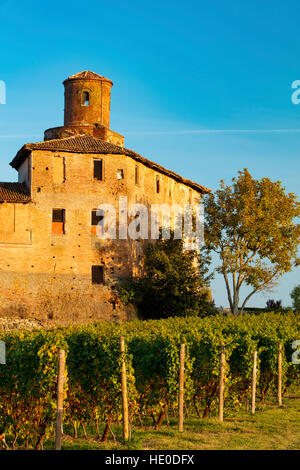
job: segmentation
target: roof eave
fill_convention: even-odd
[[[9,164],[11,167],[17,170],[19,169],[19,168],[28,156],[30,155],[31,151],[31,150],[27,148],[27,144],[26,144],[19,150],[14,158]]]
[[[1,199],[0,197],[0,204],[4,203],[17,204],[27,204],[32,202],[32,200],[31,199],[27,200],[19,200],[5,199]]]

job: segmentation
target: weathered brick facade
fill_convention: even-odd
[[[87,316],[92,319],[126,317],[133,314],[132,309],[126,309],[119,305],[113,286],[121,279],[132,273],[138,274],[142,269],[144,240],[101,240],[97,238],[93,213],[100,204],[113,204],[119,217],[119,196],[126,196],[128,207],[138,202],[148,207],[152,204],[172,204],[199,203],[202,194],[208,191],[205,187],[192,182],[124,148],[124,137],[109,129],[110,93],[112,82],[91,72],[83,72],[65,80],[65,126],[45,131],[45,141],[35,144],[26,144],[18,153],[11,164],[19,173],[19,183],[0,183],[0,266],[1,304],[2,310],[18,305],[21,311],[24,305],[31,310],[45,310],[51,317],[51,308],[55,311],[55,303],[63,302],[64,297],[70,303],[73,294],[80,317],[80,301],[84,306]],[[93,266],[103,267],[99,271],[103,278],[98,285],[92,283]],[[95,161],[99,162],[101,174],[95,177]],[[69,320],[76,320],[71,313]]]

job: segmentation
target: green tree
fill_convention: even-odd
[[[293,301],[293,307],[296,311],[300,312],[300,285],[296,286],[295,286],[290,295]]]
[[[154,243],[150,243],[145,250],[145,275],[141,277],[131,277],[119,288],[120,296],[124,304],[132,303],[136,305],[141,316],[146,319],[163,318],[174,316],[204,315],[216,313],[210,298],[209,281],[212,276],[208,274],[210,259],[206,254],[201,256],[194,251],[184,249],[184,241],[171,236],[171,239],[164,240],[160,239]]]
[[[251,290],[244,300],[241,309],[242,313],[250,298],[258,292],[271,290],[283,274],[292,270],[293,266],[299,264],[297,252],[300,241],[300,224],[295,224],[295,218],[300,216],[300,205],[294,193],[286,194],[280,182],[272,182],[268,177],[256,181],[247,169],[239,172],[238,178],[233,178],[231,187],[222,180],[218,191],[205,197],[205,241],[208,252],[213,251],[218,254],[221,262],[217,269],[224,277],[231,312],[238,315],[241,287],[247,285]]]

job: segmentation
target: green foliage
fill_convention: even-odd
[[[194,251],[184,250],[184,243],[182,239],[171,238],[166,240],[160,239],[156,242],[148,245],[145,254],[145,277],[133,277],[127,280],[119,289],[121,299],[125,304],[132,303],[136,305],[143,319],[167,318],[173,316],[187,316],[196,315],[203,316],[217,313],[209,299],[209,293],[208,289],[210,276],[207,275],[210,258],[204,255],[200,256]]]
[[[293,307],[296,311],[300,312],[300,285],[296,286],[295,287],[292,291],[290,295],[293,301]]]
[[[17,438],[18,434],[25,439],[29,434],[37,449],[41,440],[52,430],[55,422],[57,375],[57,364],[58,350],[63,347],[67,353],[68,347],[60,331],[49,332],[39,331],[35,333],[22,332],[0,335],[6,341],[6,365],[0,367],[1,385],[1,392],[0,411],[3,427]],[[66,390],[69,383],[66,382]]]
[[[218,315],[204,318],[194,317],[129,322],[121,325],[106,323],[46,331],[0,333],[0,339],[6,341],[7,353],[7,365],[0,365],[0,428],[5,430],[10,446],[17,436],[22,442],[28,438],[37,449],[44,438],[53,435],[55,420],[58,349],[65,349],[67,356],[65,407],[65,425],[80,423],[85,426],[106,423],[120,423],[122,414],[120,336],[125,336],[127,348],[124,356],[126,363],[130,421],[150,416],[156,425],[161,414],[178,408],[179,348],[183,342],[186,346],[185,371],[185,402],[187,409],[193,405],[199,416],[207,416],[217,410],[221,343],[225,345],[226,360],[225,389],[225,411],[237,410],[250,394],[254,351],[258,350],[258,398],[263,399],[277,388],[277,361],[279,344],[283,344],[283,386],[285,392],[292,386],[300,386],[300,366],[292,363],[292,343],[300,338],[300,314],[292,312],[286,313],[263,313],[258,316],[249,314],[236,317],[232,315]],[[131,446],[139,445],[133,438]]]
[[[283,274],[292,270],[293,266],[299,264],[298,253],[298,248],[300,241],[300,224],[295,224],[295,219],[300,216],[300,205],[294,193],[286,194],[280,182],[273,182],[266,178],[255,180],[246,168],[239,172],[238,178],[233,178],[232,186],[227,185],[222,180],[220,189],[205,198],[205,241],[207,250],[216,252],[220,258],[220,264],[217,271],[223,275],[227,291],[229,303],[232,313],[238,314],[241,287],[246,285],[251,289],[242,304],[242,311],[250,298],[257,292],[270,290],[278,281]]]

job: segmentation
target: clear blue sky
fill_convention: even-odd
[[[196,0],[176,1],[172,0],[110,0],[62,1],[54,0],[50,2],[0,0],[1,29],[0,34],[0,79],[7,83],[7,105],[0,105],[0,168],[2,181],[14,181],[17,173],[7,165],[19,148],[26,142],[42,140],[44,129],[63,124],[63,87],[61,83],[67,76],[88,69],[110,78],[114,81],[111,110],[111,128],[125,135],[125,146],[189,178],[216,190],[221,178],[229,182],[239,169],[247,167],[256,178],[267,176],[274,180],[281,180],[288,191],[299,192],[300,158],[300,132],[278,132],[278,130],[300,130],[300,106],[291,103],[291,83],[300,78],[300,5],[298,0],[281,1],[236,0],[200,2]],[[284,277],[275,293],[267,296],[282,300],[286,306],[291,303],[289,293],[294,285],[300,282],[300,268]],[[213,285],[217,305],[226,306],[227,302],[222,280],[217,278]],[[258,296],[250,303],[263,306],[266,300],[265,296]],[[229,132],[191,133],[187,131],[216,130],[233,130]]]

